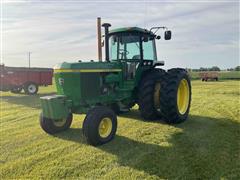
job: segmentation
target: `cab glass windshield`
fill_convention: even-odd
[[[143,53],[143,59],[146,60],[156,60],[155,49],[154,38],[151,39],[148,35],[144,37],[139,35],[133,34],[119,34],[117,35],[111,35],[109,39],[109,50],[110,60],[141,60],[141,54],[140,43],[142,43]]]

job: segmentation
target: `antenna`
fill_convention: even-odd
[[[144,29],[147,29],[147,23],[146,18],[148,14],[148,6],[146,5],[148,5],[146,0],[144,0],[144,16],[143,20],[144,24]]]
[[[31,67],[31,63],[30,65],[31,59],[29,58],[31,58],[30,54],[31,56],[31,52],[28,52],[28,59],[29,69]]]

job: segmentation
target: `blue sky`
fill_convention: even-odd
[[[86,61],[92,59],[97,59],[96,34],[96,17],[101,16],[103,22],[110,22],[113,28],[128,26],[137,26],[147,28],[154,26],[168,26],[172,31],[173,35],[171,41],[167,41],[161,40],[157,41],[158,59],[165,61],[166,68],[177,67],[188,67],[192,68],[207,67],[216,65],[222,68],[234,67],[240,64],[239,59],[239,1],[150,1],[145,0],[139,1],[73,1],[52,1],[20,1],[2,0],[2,46],[2,57],[1,62],[9,66],[28,66],[27,52],[31,51],[32,66],[39,67],[52,67],[56,64],[64,61],[69,62],[80,60]]]

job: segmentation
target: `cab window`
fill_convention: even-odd
[[[142,39],[143,53],[143,59],[146,60],[157,60],[156,56],[155,45],[154,38],[152,37],[147,36],[142,38],[143,40]]]
[[[110,51],[110,60],[133,60],[131,59],[137,60],[139,59],[140,61],[140,36],[136,35],[128,34],[125,35],[117,36],[114,35],[110,37],[109,41],[110,41],[109,45]]]
[[[132,33],[123,33],[125,34],[112,35],[110,36],[109,41],[109,50],[110,60],[141,60],[141,55],[140,51],[141,51],[140,47],[140,43],[142,43],[143,59],[146,60],[157,60],[155,45],[154,36],[147,35],[141,36],[137,34]]]

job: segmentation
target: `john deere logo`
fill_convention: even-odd
[[[64,83],[64,79],[63,78],[59,78],[58,81],[60,86],[61,84],[61,87]]]

